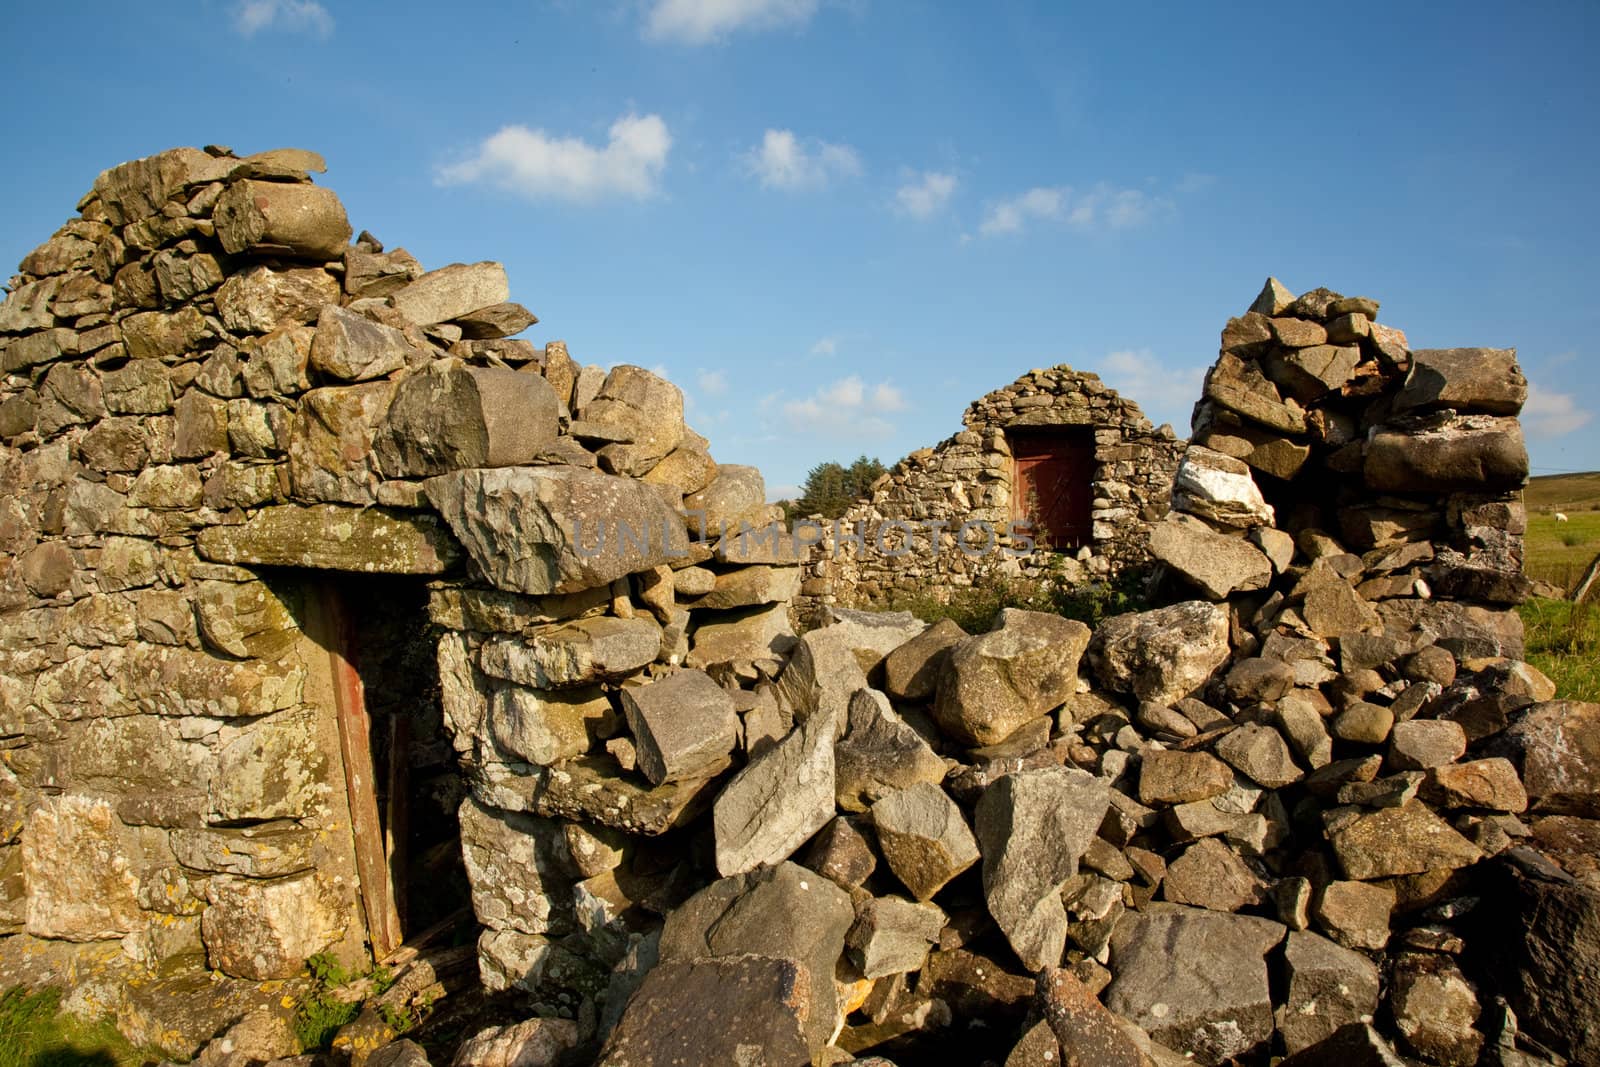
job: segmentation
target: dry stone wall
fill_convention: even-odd
[[[1135,403],[1104,386],[1098,376],[1063,365],[1034,371],[972,403],[963,415],[964,430],[936,446],[919,450],[902,459],[875,485],[869,498],[848,509],[841,519],[796,531],[816,538],[797,610],[805,617],[816,618],[827,605],[874,605],[913,594],[942,599],[990,574],[1038,578],[1053,574],[1070,583],[1099,579],[1148,560],[1148,526],[1164,514],[1181,444],[1168,426],[1154,428]],[[1087,446],[1084,466],[1073,475],[1083,483],[1091,526],[1081,546],[1066,553],[1029,545],[1043,539],[1042,531],[1011,527],[1020,516],[1011,434],[1021,431],[1081,432]]]
[[[638,755],[647,774],[634,780],[621,687],[692,666],[703,698],[775,670],[791,636],[784,602],[799,584],[795,555],[776,543],[720,544],[704,531],[773,519],[758,471],[713,462],[705,440],[684,426],[680,390],[639,367],[579,367],[558,341],[539,348],[511,336],[534,323],[497,263],[454,264],[434,271],[350,227],[337,196],[310,181],[322,160],[294,149],[242,157],[213,148],[175,150],[106,170],[66,225],[25,259],[0,313],[0,916],[0,959],[18,977],[61,965],[72,943],[106,966],[199,967],[254,981],[291,977],[319,951],[357,963],[376,939],[363,905],[330,657],[393,631],[394,585],[349,584],[353,576],[392,575],[419,605],[411,622],[436,669],[379,649],[419,690],[382,697],[415,721],[408,753],[413,776],[445,766],[467,788],[446,789],[484,935],[485,980],[530,984],[555,934],[577,930],[575,914],[545,901],[540,875],[552,861],[550,898],[570,901],[576,876],[564,834],[595,826],[572,846],[612,856],[606,825],[658,834],[679,821],[734,749],[696,742],[693,759],[673,749],[669,731]],[[160,1022],[134,1028],[185,1053],[212,1031],[216,1012],[200,1012],[176,1032]],[[135,1016],[114,979],[84,1003]],[[368,712],[395,678],[367,678]]]

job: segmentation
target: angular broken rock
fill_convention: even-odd
[[[400,330],[371,320],[330,303],[321,310],[311,348],[310,365],[322,373],[341,381],[362,381],[384,377],[405,366],[415,349]]]
[[[1448,809],[1463,808],[1478,808],[1511,813],[1524,812],[1528,806],[1528,796],[1513,764],[1505,758],[1493,757],[1431,768],[1418,794],[1428,803]]]
[[[1207,598],[1221,601],[1234,592],[1265,588],[1273,573],[1272,564],[1262,552],[1245,539],[1217,534],[1196,521],[1180,522],[1171,519],[1154,525],[1149,544],[1153,555],[1195,586]]]
[[[1394,876],[1460,868],[1476,862],[1482,855],[1481,850],[1453,829],[1423,804],[1412,802],[1399,807],[1383,808],[1359,815],[1329,832],[1330,843],[1347,877],[1364,881]]]
[[[408,320],[420,326],[428,326],[452,320],[474,311],[507,301],[509,297],[509,285],[502,264],[487,261],[471,264],[453,264],[424,274],[392,294],[390,302]]]
[[[1317,344],[1296,350],[1276,353],[1266,361],[1266,374],[1288,396],[1302,403],[1310,403],[1343,386],[1350,381],[1360,360],[1360,349],[1355,346]]]
[[[793,729],[786,737],[756,757],[728,783],[715,802],[713,819],[717,870],[724,877],[785,860],[833,817],[835,800],[834,730],[832,720],[816,715]]]
[[[1262,723],[1247,723],[1232,731],[1215,746],[1216,754],[1246,777],[1269,789],[1277,789],[1297,781],[1303,776],[1303,771],[1295,765],[1286,742],[1276,729]]]
[[[950,880],[976,863],[980,855],[976,840],[955,803],[935,784],[921,783],[878,800],[870,810],[880,849],[891,870],[919,901],[929,900]]]
[[[1043,613],[1009,608],[1002,611],[990,632],[963,639],[952,647],[940,678],[933,715],[943,733],[968,745],[990,745],[1005,739],[1017,728],[1063,704],[1075,692],[1078,664],[1091,635],[1083,623]]]
[[[1102,622],[1096,629],[1086,655],[1095,675],[1107,689],[1169,706],[1198,692],[1230,656],[1228,610],[1203,601],[1188,601],[1146,612],[1117,615]]]
[[[1060,1060],[1056,1061],[1047,1054],[1040,1067],[1058,1063],[1073,1067],[1146,1067],[1149,1062],[1125,1031],[1121,1022],[1099,1002],[1092,990],[1069,971],[1052,967],[1043,969],[1037,976],[1038,989],[1036,1003],[1044,1020],[1059,1046]]]
[[[497,748],[539,766],[547,766],[584,753],[600,738],[615,730],[617,716],[605,694],[597,686],[574,690],[548,691],[509,684],[496,690],[491,704],[490,727]]]
[[[894,897],[867,898],[858,910],[856,922],[847,936],[846,944],[852,958],[863,977],[873,979],[921,970],[932,944],[937,942],[947,919],[944,912],[933,904],[913,902]]]
[[[1240,460],[1198,445],[1191,445],[1184,453],[1175,476],[1172,492],[1172,503],[1175,508],[1231,527],[1271,526],[1274,520],[1274,509],[1266,503],[1250,472],[1249,466]]]
[[[1416,350],[1412,352],[1412,367],[1394,403],[1396,411],[1448,408],[1459,412],[1514,416],[1520,412],[1528,394],[1528,384],[1518,364],[1515,349],[1458,348],[1435,350]]]
[[[944,618],[928,627],[923,633],[906,642],[887,655],[883,662],[885,691],[895,699],[917,702],[926,701],[935,694],[939,675],[952,647],[968,635],[954,619]]]
[[[582,1032],[577,1021],[562,1018],[534,1017],[512,1025],[487,1027],[461,1044],[450,1067],[553,1067],[582,1043]],[[379,1050],[367,1060],[369,1067],[430,1067],[422,1048],[407,1040],[400,1040]],[[416,1058],[379,1060],[395,1046],[410,1046]]]
[[[798,594],[802,575],[801,568],[758,566],[744,567],[717,575],[715,584],[712,590],[690,604],[696,609],[719,610],[790,601]]]
[[[1452,763],[1466,753],[1467,739],[1461,726],[1454,721],[1433,719],[1412,719],[1396,723],[1390,734],[1387,762],[1393,770],[1428,770]]]
[[[702,671],[686,669],[643,685],[625,687],[620,691],[623,709],[636,744],[637,767],[654,783],[710,777],[728,766],[739,736],[739,721],[732,696]]]
[[[691,529],[702,539],[722,538],[739,531],[741,526],[758,527],[765,523],[766,496],[764,480],[758,468],[744,465],[723,464],[716,467],[715,475],[708,483],[685,497],[684,506]]]
[[[1203,386],[1205,399],[1269,429],[1288,434],[1304,434],[1306,427],[1304,412],[1294,400],[1285,401],[1274,384],[1265,377],[1257,365],[1232,354],[1223,354],[1208,372]]]
[[[1234,912],[1261,901],[1265,895],[1266,884],[1222,841],[1214,837],[1207,837],[1193,844],[1180,856],[1169,862],[1162,886],[1163,898],[1174,903],[1191,905],[1221,912]]]
[[[851,812],[865,812],[875,801],[892,792],[923,782],[938,784],[946,776],[946,763],[934,753],[926,741],[894,711],[887,698],[875,690],[863,687],[850,698],[846,731],[835,744],[836,797],[839,808]]]
[[[777,603],[749,609],[719,613],[700,621],[693,631],[690,651],[684,662],[689,666],[706,670],[721,665],[731,665],[737,670],[747,670],[756,661],[777,662],[796,645],[788,604]]]
[[[1401,953],[1395,961],[1389,1003],[1404,1046],[1431,1062],[1448,1067],[1471,1067],[1477,1063],[1485,1038],[1474,1026],[1482,1009],[1476,991],[1450,956],[1427,953]]]
[[[1118,925],[1112,939],[1111,964],[1113,979],[1104,996],[1106,1007],[1136,1023],[1162,1044],[1193,1054],[1194,1062],[1213,1067],[1268,1040],[1274,1031],[1273,1007],[1265,955],[1285,937],[1285,926],[1263,919],[1158,903],[1141,912],[1129,912]]]
[[[1068,923],[1061,897],[1062,886],[1078,872],[1078,863],[1094,839],[1109,806],[1109,783],[1082,770],[1049,767],[1007,774],[985,790],[975,809],[975,831],[983,861],[983,882],[987,908],[1028,970],[1058,966],[1064,952]]]
[[[463,337],[469,339],[498,339],[510,337],[539,322],[537,317],[524,306],[516,302],[506,301],[474,310],[454,319],[453,323],[461,328]]]
[[[1205,800],[1226,793],[1234,785],[1234,776],[1227,766],[1209,753],[1168,750],[1151,748],[1144,753],[1141,761],[1138,793],[1142,804],[1182,804]]]
[[[1318,585],[1306,593],[1302,613],[1307,625],[1316,633],[1326,637],[1333,637],[1372,629],[1381,625],[1381,620],[1376,610],[1344,579],[1336,579]]]
[[[1310,932],[1294,931],[1288,934],[1285,952],[1288,985],[1286,1002],[1277,1010],[1278,1027],[1283,1036],[1287,1052],[1291,1055],[1327,1039],[1343,1026],[1369,1019],[1377,1010],[1380,984],[1378,968],[1366,957]]]
[[[779,701],[801,722],[818,715],[826,717],[833,725],[836,734],[841,734],[847,729],[850,702],[856,693],[867,687],[867,678],[843,630],[825,626],[809,631],[797,640],[778,680]]]
[[[610,371],[597,395],[578,412],[583,421],[623,432],[628,440],[604,446],[599,453],[602,464],[607,470],[620,475],[638,477],[647,473],[680,443],[684,434],[682,393],[677,386],[640,367],[621,363]]]
[[[560,689],[620,678],[653,661],[660,650],[661,628],[649,617],[632,618],[594,617],[539,630],[527,637],[500,635],[485,642],[480,653],[480,665],[486,674],[538,689]]]
[[[610,584],[613,579],[688,555],[688,541],[680,518],[654,488],[634,480],[572,467],[530,468],[465,469],[429,479],[423,484],[429,500],[446,520],[484,576],[498,588],[537,595],[572,592]]]
[[[839,816],[829,822],[813,839],[802,859],[802,864],[843,887],[852,888],[862,885],[876,868],[877,859],[861,819]]]
[[[1528,474],[1528,458],[1520,424],[1516,418],[1485,415],[1469,415],[1453,417],[1435,416],[1415,427],[1392,424],[1376,429],[1367,442],[1363,470],[1366,487],[1381,492],[1413,492],[1436,493],[1459,489],[1481,492],[1521,487]]]
[[[1600,704],[1561,700],[1537,703],[1520,712],[1498,744],[1520,766],[1522,779],[1532,810],[1600,819]]]
[[[798,984],[808,991],[812,1008],[802,1023],[803,1036],[813,1053],[827,1043],[839,1020],[839,1004],[835,994],[834,973],[856,914],[849,895],[830,881],[787,861],[767,869],[721,879],[701,890],[670,914],[661,933],[659,955],[663,964],[686,960],[732,957],[755,952],[797,961],[803,970]],[[740,1062],[736,1059],[702,1061],[696,1053],[678,1063]],[[705,1025],[704,1017],[694,1018],[697,1025]]]
[[[235,333],[270,333],[282,327],[312,323],[319,317],[322,307],[339,302],[339,286],[337,280],[323,270],[314,268],[274,270],[262,264],[232,275],[216,292],[215,305],[224,327]]]
[[[663,963],[652,969],[629,1001],[599,1057],[596,1067],[669,1067],[693,1063],[758,1064],[789,1067],[802,1067],[812,1062],[806,1032],[818,1015],[828,1015],[824,1005],[814,1003],[814,992],[807,968],[797,960],[760,955],[740,955]]]
[[[387,477],[406,478],[440,475],[466,468],[512,467],[528,464],[557,437],[558,407],[552,388],[539,376],[497,367],[471,367],[454,358],[431,362],[399,384],[372,447],[380,469]]]
[[[328,505],[281,505],[258,509],[241,525],[207,527],[200,532],[197,547],[201,558],[214,562],[389,574],[441,574],[460,561],[461,548],[439,520],[428,514]]]
[[[1312,915],[1320,926],[1332,939],[1348,948],[1380,950],[1388,943],[1391,915],[1396,902],[1395,891],[1387,886],[1354,881],[1333,881],[1319,891],[1312,906]]]
[[[222,194],[211,211],[218,240],[227,253],[279,254],[295,258],[325,261],[339,259],[352,232],[344,208],[331,189],[303,183],[254,181],[249,179],[232,182]]]

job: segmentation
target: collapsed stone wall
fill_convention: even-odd
[[[519,832],[522,808],[663,829],[684,802],[627,783],[616,797],[549,784],[546,770],[624,733],[618,682],[687,661],[732,682],[772,670],[789,632],[784,601],[798,583],[797,561],[776,545],[720,546],[706,531],[774,517],[755,469],[718,465],[684,421],[678,388],[637,367],[578,367],[558,341],[539,348],[512,336],[537,320],[510,295],[499,263],[454,264],[435,271],[351,228],[337,196],[310,181],[322,160],[298,149],[244,156],[213,148],[170,151],[103,172],[71,221],[25,259],[0,312],[0,936],[0,963],[13,978],[52,969],[110,974],[79,1007],[116,1009],[137,1034],[186,1052],[210,1033],[218,1010],[200,1010],[179,1034],[126,1000],[120,966],[198,967],[253,981],[290,977],[319,951],[355,963],[394,933],[364,895],[343,743],[341,727],[339,660],[360,658],[362,640],[409,625],[440,666],[366,681],[368,719],[381,703],[409,719],[407,735],[370,722],[373,746],[402,744],[401,761],[436,780],[434,821],[464,819],[466,870],[479,899],[496,884],[476,842]],[[491,984],[511,930],[544,931],[525,885],[510,912],[479,901]],[[384,669],[403,667],[392,648],[369,657]],[[370,617],[414,602],[414,618]]]
[[[1037,579],[1055,572],[1069,584],[1103,577],[1148,560],[1148,526],[1163,515],[1181,445],[1169,427],[1154,428],[1135,403],[1103,385],[1098,376],[1062,365],[1033,371],[971,403],[963,415],[964,430],[936,446],[915,451],[894,466],[863,501],[848,509],[838,523],[822,523],[823,534],[812,550],[797,611],[813,619],[828,605],[873,605],[913,593],[942,599],[991,573]],[[1080,476],[1088,486],[1091,529],[1083,545],[1065,555],[1041,545],[1027,552],[1008,525],[1021,516],[1009,431],[1075,429],[1092,432],[1092,461]],[[995,532],[992,544],[984,531],[974,530],[962,541],[961,527],[971,521]],[[839,528],[860,533],[860,542],[837,536]]]

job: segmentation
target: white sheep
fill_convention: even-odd
[[[1554,516],[1556,522],[1561,523],[1569,522],[1568,516],[1564,513],[1556,512]]]

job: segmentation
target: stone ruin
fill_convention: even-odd
[[[1183,445],[1168,426],[1153,427],[1136,404],[1103,385],[1098,376],[1062,365],[1034,371],[972,403],[963,415],[963,430],[935,447],[920,449],[901,460],[874,486],[870,497],[849,508],[837,522],[820,520],[796,611],[803,620],[814,620],[831,605],[881,605],[911,594],[941,600],[990,576],[1058,580],[1068,584],[1104,579],[1149,561],[1149,525],[1166,514],[1172,479]]]
[[[270,1023],[309,956],[394,959],[470,900],[477,981],[520,1004],[525,1021],[474,1036],[454,1064],[1224,1064],[1582,1064],[1600,1060],[1600,706],[1566,701],[1519,656],[1523,381],[1511,351],[1414,351],[1368,300],[1267,288],[1249,313],[1229,323],[1149,552],[1162,565],[1162,605],[1097,625],[1008,609],[984,632],[836,608],[798,638],[788,624],[806,550],[802,538],[723,534],[773,518],[754,470],[714,464],[670,384],[636,367],[578,368],[563,348],[508,338],[531,323],[495,263],[424,269],[349,227],[312,154],[178,150],[107,170],[69,224],[27,258],[0,311],[0,507],[0,983],[64,983],[70,1003],[166,1049],[212,1064],[301,1063]],[[426,1065],[426,1054],[375,1018],[329,1062]]]

